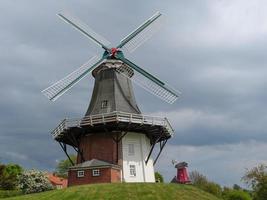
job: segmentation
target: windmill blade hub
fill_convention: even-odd
[[[120,50],[117,48],[111,48],[111,53],[114,58],[115,56],[115,54]]]
[[[111,48],[110,50],[106,50],[103,54],[102,58],[109,59],[116,59],[116,56],[124,57],[124,56],[122,52],[119,48]]]

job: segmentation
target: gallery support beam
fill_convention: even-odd
[[[160,140],[164,133],[162,131],[161,134],[157,137],[155,141],[153,141],[153,143],[150,149],[149,153],[145,162],[147,166],[148,161],[150,158],[152,153],[155,146]]]
[[[74,164],[69,155],[67,151],[67,145],[65,143],[59,142],[60,145],[64,152],[68,158],[70,162],[72,165],[73,167],[74,165]]]
[[[160,141],[160,149],[156,158],[153,163],[153,165],[155,165],[164,147],[167,142],[168,139],[167,139],[163,141]]]

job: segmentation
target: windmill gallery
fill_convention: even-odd
[[[56,127],[52,133],[53,137],[60,145],[68,157],[68,148],[71,147],[77,152],[77,159],[73,166],[69,168],[68,182],[68,186],[92,183],[115,182],[155,182],[154,171],[154,165],[166,143],[173,136],[173,130],[167,119],[163,118],[143,115],[139,109],[134,96],[132,85],[132,81],[156,96],[169,103],[173,103],[178,97],[178,92],[172,89],[166,84],[146,71],[124,57],[122,50],[128,50],[128,52],[132,52],[144,42],[151,37],[154,32],[157,31],[162,20],[162,15],[157,13],[147,20],[135,30],[123,39],[116,48],[109,48],[109,42],[86,25],[76,18],[66,13],[62,13],[58,16],[105,50],[102,57],[95,56],[79,68],[64,78],[42,91],[43,94],[53,101],[57,99],[90,72],[95,79],[95,83],[91,100],[85,116],[80,119],[65,119]],[[154,160],[151,155],[157,145],[158,146]]]

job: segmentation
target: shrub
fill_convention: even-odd
[[[193,171],[189,173],[189,177],[192,184],[196,186],[199,186],[204,185],[208,183],[208,181],[206,177],[207,176],[205,176],[201,174],[197,171]]]
[[[0,165],[0,188],[7,190],[13,190],[17,188],[18,184],[18,177],[22,172],[22,167],[16,164],[9,164],[7,165]]]
[[[30,193],[34,193],[41,192],[53,189],[53,187],[49,181],[45,173],[37,170],[29,170],[24,172],[20,175],[19,180],[20,189],[26,194]]]
[[[224,195],[224,199],[227,200],[251,200],[251,198],[248,193],[245,192],[241,190],[231,190],[227,191]]]
[[[257,188],[255,192],[254,199],[257,200],[266,200],[267,196],[267,176],[265,176],[261,181],[260,183],[259,181]]]
[[[222,193],[222,189],[220,185],[213,182],[211,182],[203,175],[196,171],[192,171],[189,175],[191,183],[195,186],[201,189],[218,197],[221,197]]]
[[[209,182],[201,186],[200,187],[200,188],[207,192],[212,194],[218,197],[221,197],[222,193],[222,190],[220,185],[213,182]]]
[[[157,182],[163,183],[164,181],[163,177],[159,172],[155,172],[155,178]]]
[[[245,183],[252,187],[254,200],[266,200],[267,194],[267,165],[261,164],[249,170],[247,170],[243,178],[242,179]]]

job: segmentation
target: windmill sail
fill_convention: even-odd
[[[43,90],[42,93],[51,100],[54,101],[57,99],[72,87],[87,74],[89,73],[102,63],[105,59],[101,58],[100,61],[98,56],[94,56],[86,63],[79,68],[74,71],[62,79],[58,81],[49,87]]]
[[[158,12],[157,13],[147,20],[135,30],[123,39],[117,47],[118,48],[124,48],[126,49],[130,52],[132,52],[140,46],[146,41],[156,32],[159,30],[162,24],[163,20],[162,14]]]
[[[133,63],[127,59],[122,57],[117,58],[122,61],[130,67],[135,70],[134,76],[131,77],[131,80],[135,83],[149,92],[155,95],[161,99],[171,104],[175,102],[179,96],[180,92],[176,91],[166,84],[161,81],[157,78],[147,72]],[[126,74],[122,72],[124,72],[128,69],[118,68],[116,70],[124,75]]]
[[[55,83],[41,92],[51,100],[54,101],[76,84],[80,80],[87,74],[89,73],[97,67],[107,59],[118,59],[125,63],[128,67],[128,69],[117,68],[117,71],[126,76],[128,74],[128,78],[130,78],[137,84],[158,97],[169,103],[172,103],[178,99],[179,93],[163,82],[154,76],[147,72],[124,57],[122,52],[119,48],[124,48],[131,52],[133,51],[141,45],[153,35],[153,33],[157,31],[162,23],[163,18],[161,13],[158,12],[147,20],[135,30],[123,39],[120,43],[116,48],[109,48],[110,43],[103,37],[95,32],[89,27],[84,23],[77,18],[71,15],[66,13],[62,13],[58,14],[61,19],[70,24],[76,29],[82,33],[91,40],[100,46],[105,49],[105,51],[102,58],[95,56],[82,66],[64,78]],[[129,71],[129,73],[123,73],[131,68],[132,70]],[[133,70],[134,70],[134,77],[133,74]]]
[[[61,18],[61,19],[67,23],[71,24],[73,27],[82,33],[87,37],[97,44],[99,45],[106,50],[110,49],[108,47],[111,43],[102,36],[97,33],[91,29],[88,25],[84,23],[76,17],[73,16],[68,13],[64,12],[66,13],[61,13],[57,15]]]

